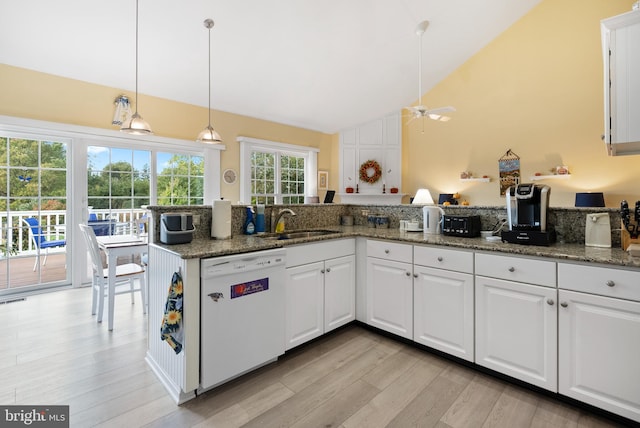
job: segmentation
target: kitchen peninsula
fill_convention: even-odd
[[[298,212],[287,229],[319,228],[336,232],[319,236],[286,240],[274,240],[241,234],[242,207],[234,207],[232,239],[219,241],[207,238],[211,209],[207,207],[150,207],[153,236],[149,251],[149,320],[161,320],[168,286],[172,273],[181,272],[184,284],[184,350],[178,355],[160,339],[160,329],[150,325],[147,360],[177,403],[192,399],[201,387],[200,335],[204,334],[199,317],[201,305],[200,282],[200,259],[284,248],[287,252],[287,269],[297,269],[299,259],[306,248],[314,248],[319,268],[326,271],[333,259],[355,260],[355,281],[343,287],[351,287],[355,302],[352,319],[406,338],[453,356],[553,392],[575,399],[640,422],[640,374],[634,360],[640,349],[640,261],[634,259],[618,247],[604,249],[583,246],[579,234],[584,228],[574,219],[585,219],[585,209],[551,209],[561,241],[548,247],[540,247],[492,242],[479,238],[462,238],[398,231],[398,219],[418,217],[418,207],[402,205],[394,206],[307,205],[288,207]],[[190,244],[166,245],[158,243],[157,220],[160,214],[171,210],[191,211],[200,216],[199,234]],[[504,207],[453,207],[450,212],[480,213],[485,230],[503,215]],[[445,316],[456,317],[438,324],[451,326],[445,331],[428,323],[436,308],[429,308],[429,301],[444,297],[451,299],[444,306],[451,309]],[[389,214],[391,227],[387,229],[367,227],[363,211]],[[593,368],[595,361],[609,360],[608,352],[616,352],[616,364]],[[354,215],[355,226],[338,226],[340,215]],[[381,301],[404,309],[400,314],[380,307]],[[332,254],[328,249],[340,242],[344,252]],[[614,334],[609,329],[621,324],[625,327]],[[596,376],[603,370],[607,371],[606,381]],[[434,286],[439,295],[428,295],[434,291],[427,286]],[[595,322],[601,330],[590,329]],[[522,318],[508,319],[519,313]],[[509,343],[519,338],[523,343]]]

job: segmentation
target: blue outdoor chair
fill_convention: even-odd
[[[44,251],[44,257],[42,265],[45,266],[49,248],[62,247],[66,245],[66,240],[47,240],[45,235],[42,231],[37,218],[32,217],[23,219],[23,221],[28,227],[29,235],[35,246],[38,251],[33,270],[34,272],[38,265],[42,251]]]

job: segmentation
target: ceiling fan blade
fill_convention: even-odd
[[[445,107],[441,107],[433,109],[428,109],[425,113],[429,115],[434,114],[438,114],[448,112],[454,112],[457,110],[453,107],[451,106],[447,106]]]

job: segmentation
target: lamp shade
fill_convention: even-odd
[[[434,204],[434,201],[428,189],[427,189],[422,188],[417,191],[415,196],[413,199],[412,204]]]
[[[580,192],[576,193],[575,202],[575,207],[605,207],[604,196],[602,192]]]

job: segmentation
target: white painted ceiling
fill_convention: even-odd
[[[321,0],[139,0],[139,93],[206,107],[208,102],[208,31],[203,24],[204,19],[211,18],[216,22],[212,32],[212,108],[323,132],[333,133],[395,111],[417,100],[418,37],[414,30],[420,21],[429,20],[431,24],[423,37],[423,92],[427,91],[536,5],[541,0]],[[0,62],[11,65],[122,89],[132,98],[135,90],[135,0],[0,0]],[[144,117],[144,100],[141,96],[139,110]]]

